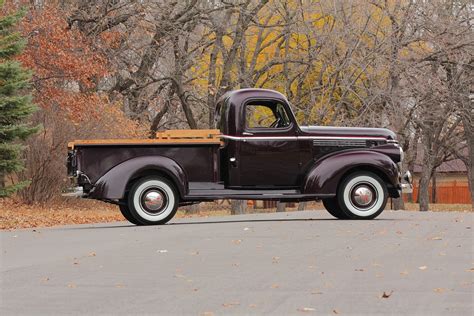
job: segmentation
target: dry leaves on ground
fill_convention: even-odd
[[[384,291],[381,297],[382,298],[388,298],[393,294],[393,290],[389,292],[388,293]]]
[[[96,201],[88,200],[59,201],[41,205],[27,205],[11,199],[0,199],[0,229],[8,229],[46,227],[59,225],[78,224],[83,224],[105,222],[124,221],[123,217],[115,205],[108,204]]]

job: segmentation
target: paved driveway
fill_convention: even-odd
[[[135,227],[123,222],[109,224],[66,226],[54,228],[20,230],[1,233],[1,314],[64,314],[77,313],[100,314],[133,314],[202,315],[243,314],[306,315],[315,314],[344,315],[353,314],[468,315],[473,313],[473,213],[386,212],[374,221],[335,221],[324,211],[297,212],[174,220],[169,225],[157,227]]]

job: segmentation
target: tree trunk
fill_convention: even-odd
[[[302,202],[298,203],[298,211],[304,211],[306,207],[307,202]]]
[[[431,203],[437,203],[437,191],[436,172],[434,169],[431,177],[432,181],[432,186]]]
[[[276,212],[285,212],[286,210],[286,203],[282,202],[278,201],[280,202],[277,202],[277,207]]]
[[[393,201],[393,209],[396,210],[403,210],[405,209],[403,197],[399,197],[401,198],[395,198],[391,201]]]
[[[153,119],[150,128],[150,133],[149,137],[152,139],[156,138],[156,134],[158,130],[158,127],[160,122],[164,116],[168,111],[170,106],[171,99],[174,93],[174,88],[170,88],[170,90],[168,94],[168,98],[165,102],[164,106],[163,107],[157,114]]]
[[[424,151],[422,171],[420,179],[419,189],[418,193],[419,205],[419,211],[429,211],[429,185],[433,167],[433,159],[431,156],[430,149],[425,146]]]
[[[474,110],[472,110],[471,101],[468,97],[467,99],[463,99],[462,112],[461,111],[462,117],[463,127],[464,133],[464,137],[466,141],[467,147],[467,157],[462,157],[462,161],[463,161],[466,167],[468,175],[468,180],[471,198],[472,209],[474,209]],[[469,96],[469,93],[464,94]]]
[[[191,204],[193,205],[186,206],[186,210],[185,214],[189,215],[192,214],[198,214],[200,211],[200,205],[198,204]]]
[[[471,199],[471,207],[473,211],[474,209],[474,164],[473,162],[474,158],[472,155],[470,158],[470,164],[467,169],[468,169],[468,182],[470,191]],[[473,154],[474,154],[474,153],[470,153]]]
[[[246,200],[231,200],[231,215],[236,215],[245,214],[246,208]]]

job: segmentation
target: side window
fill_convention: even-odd
[[[271,108],[265,105],[251,104],[246,105],[246,128],[271,128],[272,123],[276,121],[275,115]]]
[[[252,129],[271,128],[284,128],[289,126],[291,122],[290,121],[287,113],[283,104],[275,102],[269,101],[262,101],[260,102],[254,101],[247,104],[245,108],[245,123],[246,128]]]

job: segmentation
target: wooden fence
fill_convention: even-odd
[[[433,201],[432,192],[432,188],[433,187],[429,186],[430,203],[458,204],[470,204],[471,200],[469,187],[467,182],[451,181],[447,182],[438,182],[436,186],[436,201]],[[418,187],[418,183],[415,183],[413,190],[412,201],[416,202],[417,200],[419,188]],[[404,198],[405,202],[410,200],[410,194],[404,194]]]

